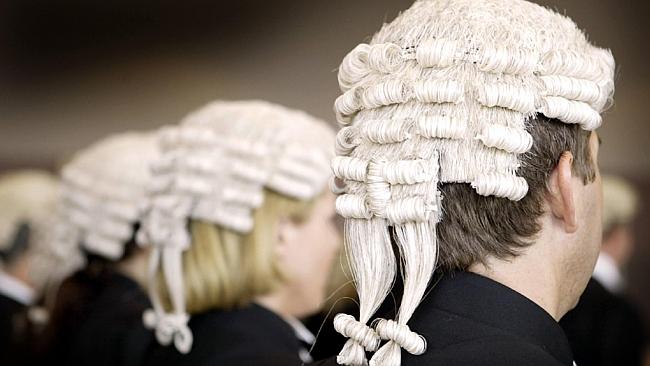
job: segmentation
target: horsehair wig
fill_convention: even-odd
[[[33,286],[38,293],[59,282],[81,266],[82,259],[77,247],[77,243],[59,242],[57,234],[61,226],[60,219],[56,214],[61,202],[61,182],[57,177],[46,171],[33,169],[17,169],[0,174],[0,251],[12,257],[14,253],[28,253],[30,264],[30,278]],[[25,247],[16,244],[16,239],[21,232],[21,227],[27,230]]]
[[[150,132],[127,132],[107,137],[76,153],[71,161],[62,168],[62,202],[60,206],[60,227],[56,236],[61,246],[81,244],[85,250],[112,260],[119,259],[123,254],[125,244],[134,236],[133,226],[141,220],[151,177],[148,165],[159,155],[155,135]]]
[[[163,155],[152,164],[153,177],[148,211],[138,235],[138,241],[153,246],[149,271],[150,287],[149,293],[153,308],[144,313],[144,321],[147,327],[154,329],[159,342],[164,345],[173,343],[180,353],[189,353],[193,342],[192,334],[187,324],[189,320],[184,297],[182,254],[192,243],[187,227],[188,220],[201,220],[243,234],[253,230],[253,211],[263,204],[265,188],[294,199],[309,200],[318,196],[326,186],[330,175],[329,162],[333,155],[334,133],[325,123],[300,111],[261,101],[215,101],[191,113],[178,125],[161,129],[158,137]],[[165,310],[156,284],[159,270],[163,272],[164,283],[171,302],[171,313]]]
[[[342,61],[338,75],[342,94],[334,103],[335,114],[341,127],[336,140],[336,156],[332,161],[332,172],[344,183],[336,185],[336,211],[346,219],[346,246],[360,301],[360,319],[339,313],[334,328],[349,339],[337,358],[338,363],[349,365],[367,365],[365,351],[374,352],[369,365],[393,366],[401,364],[401,349],[416,355],[426,351],[426,341],[406,324],[420,302],[436,264],[438,252],[436,224],[443,219],[439,184],[452,183],[470,184],[479,195],[503,197],[516,202],[526,196],[529,184],[515,173],[520,165],[519,155],[530,150],[534,141],[526,128],[539,114],[593,131],[602,123],[601,114],[611,102],[614,90],[614,60],[610,51],[593,46],[569,18],[540,6],[520,0],[420,0],[375,34],[370,43],[357,45]],[[390,244],[389,227],[398,250],[404,283],[404,293],[396,320],[380,319],[374,322],[374,330],[366,324],[391,290],[381,285],[393,282],[396,275],[396,256],[387,248]]]

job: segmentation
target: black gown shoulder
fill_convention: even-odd
[[[98,366],[107,365],[134,366],[141,365],[145,353],[153,339],[152,335],[145,328],[142,321],[142,314],[149,306],[148,297],[138,283],[125,276],[115,273],[91,307],[85,322],[81,326],[78,334],[73,341],[69,361],[70,365],[89,365]]]
[[[274,313],[257,304],[252,304],[241,309],[226,311],[215,310],[196,315],[191,318],[189,325],[193,334],[194,342],[191,350],[188,354],[182,355],[172,346],[163,346],[156,343],[149,349],[145,365],[191,365],[195,366],[210,365],[252,365],[261,366],[300,365],[304,364],[299,357],[299,352],[302,346],[296,337],[295,332],[285,321]],[[336,365],[335,360],[326,360],[315,364],[320,365]]]
[[[560,322],[568,337],[577,364],[581,366],[616,365],[641,365],[647,341],[647,336],[643,320],[638,310],[628,301],[623,297],[609,291],[596,280],[592,278],[589,282],[576,307],[562,318]]]
[[[440,275],[434,280],[430,290],[409,323],[410,328],[424,336],[427,342],[427,350],[423,355],[413,356],[402,350],[402,365],[491,366],[521,365],[534,366],[573,366],[573,360],[569,345],[561,328],[553,318],[535,303],[513,290],[487,278],[469,272],[458,272],[453,274]]]
[[[28,356],[33,338],[32,330],[27,315],[28,307],[0,293],[0,364],[14,365],[29,364]]]
[[[141,365],[145,353],[154,338],[145,328],[142,321],[142,312],[149,307],[148,297],[139,284],[127,277],[116,272],[106,273],[100,280],[88,281],[84,272],[79,271],[64,281],[60,288],[50,324],[43,335],[40,358],[45,362],[64,365],[84,365],[101,366],[106,365],[129,366]]]

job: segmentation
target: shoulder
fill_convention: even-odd
[[[478,338],[453,344],[444,348],[431,350],[420,356],[406,355],[404,365],[420,365],[437,364],[453,366],[457,365],[470,366],[476,365],[485,366],[517,365],[542,366],[562,365],[559,360],[555,359],[543,349],[538,346],[509,335]]]
[[[253,352],[251,354],[213,359],[210,365],[228,365],[251,366],[302,366],[303,364],[298,357],[280,352],[273,352],[261,354]],[[331,365],[337,365],[335,363]]]
[[[225,311],[223,312],[209,312],[193,317],[189,324],[194,336],[194,344],[189,355],[202,360],[209,360],[211,364],[239,364],[254,364],[263,365],[286,364],[290,365],[298,361],[298,355],[299,344],[294,334],[286,324],[278,321],[271,315],[255,311]]]
[[[9,314],[17,312],[25,308],[25,306],[10,298],[2,294],[0,294],[0,315]]]
[[[605,288],[601,283],[596,280],[592,278],[589,281],[585,289],[581,295],[578,303],[576,307],[578,309],[582,307],[601,308],[603,304],[607,304],[607,307],[611,306],[611,302],[616,302],[616,296]]]
[[[298,356],[299,343],[290,327],[280,318],[266,310],[255,306],[237,310],[225,311],[209,311],[192,316],[189,324],[194,340],[191,351],[185,355],[181,355],[172,347],[164,347],[156,344],[148,353],[147,364],[152,365],[190,365],[194,366],[207,365],[257,365],[261,366],[282,365],[301,365]]]
[[[295,336],[295,332],[288,323],[274,313],[261,307],[256,305],[252,305],[244,308],[226,311],[209,311],[192,317],[190,324],[192,331],[198,333],[208,333],[214,336],[228,338],[236,337],[243,338],[253,341],[258,340],[263,340],[267,343],[284,343],[293,346],[298,342]]]

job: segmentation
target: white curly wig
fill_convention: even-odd
[[[359,44],[343,60],[337,76],[343,93],[335,102],[335,112],[342,127],[337,136],[337,155],[332,162],[333,173],[345,182],[337,201],[337,212],[346,219],[346,245],[360,301],[360,320],[341,313],[335,319],[335,328],[349,339],[337,359],[340,364],[365,365],[366,351],[375,352],[369,365],[400,365],[402,349],[416,355],[426,351],[426,340],[408,328],[407,323],[421,300],[436,265],[438,249],[436,225],[442,218],[440,184],[451,183],[471,184],[477,194],[518,201],[528,193],[528,182],[516,174],[520,164],[519,156],[531,148],[533,140],[527,129],[538,114],[590,130],[596,129],[601,123],[601,113],[610,102],[614,89],[614,60],[610,51],[592,46],[582,31],[567,17],[535,4],[520,0],[420,0],[382,28],[368,44]],[[396,258],[392,251],[389,227],[393,228],[403,268],[404,293],[396,320],[379,319],[372,329],[367,323],[389,292],[396,274]]]

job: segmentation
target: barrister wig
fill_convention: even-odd
[[[153,165],[154,180],[151,189],[150,206],[138,236],[138,241],[153,246],[150,274],[150,293],[153,309],[145,314],[145,325],[154,329],[159,342],[166,345],[173,343],[180,352],[187,353],[192,348],[192,335],[187,325],[189,318],[184,287],[182,254],[192,245],[192,235],[188,228],[190,221],[209,223],[235,233],[245,234],[254,229],[254,212],[264,204],[266,190],[301,201],[311,201],[323,192],[331,175],[329,163],[333,155],[334,132],[323,122],[300,111],[261,101],[215,101],[188,115],[179,125],[162,129],[158,136],[163,155]],[[167,309],[163,302],[157,281],[159,269],[163,273],[165,290],[171,311]]]
[[[61,250],[52,240],[52,234],[56,224],[56,212],[60,199],[60,184],[58,178],[45,171],[28,169],[11,171],[0,175],[0,256],[4,265],[8,265],[15,259],[23,255],[29,256],[29,273],[30,281],[39,294],[49,285],[55,285],[65,276],[75,269],[79,262],[76,251]]]
[[[62,169],[62,190],[63,202],[61,206],[59,231],[56,236],[60,248],[77,247],[86,252],[114,261],[119,260],[124,254],[125,246],[135,235],[134,229],[141,221],[146,202],[151,177],[150,164],[158,155],[157,141],[154,132],[127,132],[107,137],[76,153],[73,157]]]
[[[345,182],[337,202],[337,212],[345,218],[346,246],[360,301],[360,319],[340,313],[335,319],[335,328],[349,339],[337,359],[341,365],[363,365],[367,363],[366,352],[374,352],[369,365],[400,365],[401,349],[416,355],[426,352],[426,341],[406,325],[422,298],[437,261],[438,247],[436,224],[442,220],[440,185],[451,183],[471,184],[477,194],[517,201],[527,195],[528,185],[525,179],[517,176],[521,156],[531,148],[533,140],[527,129],[538,114],[570,124],[579,124],[584,130],[595,130],[601,123],[601,113],[611,100],[614,88],[614,60],[610,51],[592,46],[582,31],[567,17],[545,8],[522,0],[420,0],[382,28],[368,44],[359,44],[343,60],[337,77],[343,94],[335,101],[335,111],[341,128],[337,136],[337,155],[332,162],[333,173]],[[391,235],[399,250],[404,286],[400,308],[395,320],[381,319],[373,323],[374,329],[367,323],[387,295],[396,274],[397,260],[391,246]]]

